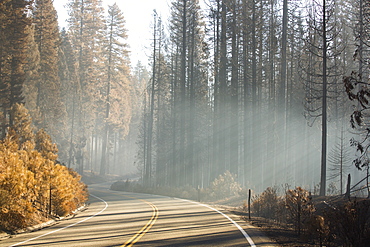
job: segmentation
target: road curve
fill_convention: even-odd
[[[89,190],[91,194],[89,208],[72,219],[61,221],[55,225],[36,232],[19,234],[0,242],[0,246],[274,246],[271,241],[256,229],[239,220],[236,216],[228,215],[209,206],[186,200],[160,196],[112,191],[108,190],[109,184],[89,185]]]

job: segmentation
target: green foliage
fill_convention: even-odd
[[[44,217],[49,217],[50,213],[55,216],[60,216],[68,214],[84,203],[87,199],[87,193],[86,186],[80,180],[80,176],[74,172],[61,165],[56,164],[57,154],[57,148],[51,141],[50,137],[41,129],[35,136],[32,131],[31,120],[26,110],[23,105],[15,105],[14,109],[15,123],[14,128],[9,128],[6,136],[0,143],[0,229],[11,231],[31,225],[39,219],[40,215]],[[50,194],[52,198],[50,206]]]

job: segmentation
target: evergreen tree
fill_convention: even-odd
[[[103,175],[107,172],[109,150],[108,145],[109,131],[110,125],[122,129],[122,133],[127,133],[128,126],[130,122],[131,114],[130,95],[129,72],[129,62],[127,46],[124,42],[127,37],[124,18],[121,11],[116,4],[108,7],[108,15],[106,19],[107,32],[106,35],[107,42],[104,51],[106,62],[106,86],[100,91],[104,92],[105,104],[105,125],[103,134],[102,155],[100,170],[100,174]]]
[[[18,140],[18,144],[21,148],[24,143],[29,142],[34,142],[35,135],[34,134],[34,127],[32,124],[32,120],[30,115],[29,114],[27,109],[21,104],[16,104],[11,108],[11,113],[13,117],[13,124],[11,127],[13,130]]]
[[[37,98],[38,96],[37,83],[39,83],[40,78],[38,73],[40,66],[40,55],[39,51],[38,46],[35,40],[35,25],[30,26],[30,38],[28,43],[27,54],[27,63],[25,68],[26,74],[26,78],[23,90],[23,94],[25,98],[25,105],[27,109],[29,109],[30,114],[34,120],[34,124],[39,125],[41,117],[39,109],[37,106]]]
[[[69,34],[63,29],[61,33],[61,41],[59,53],[59,74],[61,85],[61,95],[63,103],[66,107],[68,122],[68,129],[65,134],[68,135],[68,139],[59,148],[60,152],[59,153],[60,159],[66,162],[67,166],[70,167],[75,165],[76,149],[77,140],[81,139],[83,135],[83,126],[77,124],[79,119],[78,112],[82,112],[81,86],[78,77],[78,73],[77,60],[75,50],[73,50]]]
[[[26,78],[25,65],[27,62],[27,47],[30,35],[30,28],[31,23],[30,12],[32,1],[18,0],[6,1],[1,3],[1,12],[0,17],[2,21],[0,33],[1,39],[5,42],[0,44],[0,61],[1,65],[0,78],[0,85],[3,121],[2,126],[2,136],[5,136],[5,130],[7,125],[13,125],[13,118],[10,113],[10,108],[17,103],[24,103],[24,97],[22,93],[24,82]],[[9,119],[8,124],[6,119]]]
[[[63,126],[65,114],[65,108],[61,100],[60,81],[58,70],[59,46],[60,41],[56,11],[51,0],[36,0],[34,9],[35,39],[38,48],[40,59],[37,73],[38,79],[36,84],[37,94],[36,104],[41,118],[36,121],[37,127],[46,129],[55,139],[62,141],[64,137],[62,133],[65,133],[65,126]]]
[[[104,80],[103,58],[101,50],[102,48],[104,24],[103,17],[103,10],[100,0],[70,0],[68,4],[70,18],[68,20],[70,34],[72,46],[76,55],[77,66],[78,70],[78,78],[81,89],[80,97],[82,105],[77,119],[76,126],[82,126],[81,135],[76,141],[76,162],[80,173],[83,171],[84,163],[91,155],[85,156],[87,146],[88,139],[92,133],[97,120],[102,118],[96,110],[96,103],[100,100],[98,88],[100,88]]]
[[[173,172],[183,174],[177,182],[182,185],[188,184],[197,186],[200,182],[200,177],[201,165],[197,166],[200,157],[196,150],[197,138],[201,132],[199,128],[203,124],[198,114],[200,109],[205,109],[204,104],[208,104],[207,99],[208,94],[207,87],[207,72],[206,68],[207,52],[207,46],[205,42],[204,24],[200,10],[199,1],[173,1],[171,11],[171,21],[170,25],[171,31],[171,41],[173,49],[171,56],[173,60],[170,78],[171,78],[171,99],[172,103],[171,112],[171,124],[173,129],[172,140],[172,166],[169,170],[170,175]]]

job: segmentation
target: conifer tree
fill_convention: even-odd
[[[1,69],[0,74],[0,85],[2,109],[3,120],[2,127],[3,131],[2,136],[4,136],[6,127],[8,124],[12,125],[13,121],[13,117],[9,113],[12,106],[17,103],[21,103],[25,100],[22,91],[26,76],[25,71],[25,65],[27,62],[27,47],[31,22],[31,19],[29,15],[32,2],[32,0],[15,0],[2,2],[0,8],[5,11],[1,11],[0,18],[3,20],[1,25],[0,36],[4,43],[1,43],[0,47],[0,65]],[[5,121],[9,115],[9,123]]]
[[[40,78],[38,73],[40,64],[40,55],[37,43],[35,41],[35,25],[30,26],[30,36],[27,49],[27,63],[25,68],[26,74],[26,78],[23,90],[23,94],[25,98],[25,107],[29,110],[30,114],[34,120],[34,125],[39,125],[39,120],[41,119],[40,114],[39,108],[37,106],[37,99],[38,95],[37,84]]]
[[[13,117],[13,124],[11,127],[14,131],[18,140],[18,144],[21,146],[23,144],[28,141],[30,142],[34,142],[35,135],[34,134],[34,127],[32,124],[32,120],[29,114],[27,109],[25,108],[23,104],[16,104],[11,108],[11,113]]]
[[[127,46],[125,40],[127,37],[125,26],[124,27],[125,21],[123,15],[117,4],[108,7],[108,15],[106,19],[106,24],[107,28],[106,35],[107,42],[104,51],[106,70],[106,83],[101,91],[104,92],[105,104],[105,125],[103,133],[102,156],[100,170],[100,174],[103,175],[106,173],[108,164],[108,156],[109,152],[108,145],[109,131],[110,125],[114,124],[123,130],[123,133],[127,133],[127,129],[129,124],[131,115],[130,96],[130,85],[128,80],[129,74],[129,62]]]
[[[332,89],[337,82],[335,79],[338,73],[335,61],[336,57],[340,54],[340,48],[338,43],[335,47],[333,41],[338,37],[338,30],[334,28],[336,24],[335,19],[335,2],[323,0],[321,5],[313,3],[310,8],[309,22],[309,32],[305,39],[306,47],[306,54],[302,57],[306,58],[310,57],[302,67],[305,74],[311,77],[306,83],[310,91],[309,95],[305,100],[306,117],[314,121],[321,116],[321,164],[320,187],[320,195],[325,195],[326,191],[326,173],[328,133],[328,120],[330,105],[331,101],[335,100],[338,96],[338,92]]]
[[[82,133],[83,126],[77,125],[78,116],[77,112],[81,112],[82,108],[81,99],[81,89],[80,82],[78,79],[78,72],[76,54],[72,47],[70,36],[64,28],[61,32],[61,39],[59,53],[59,75],[61,86],[61,98],[67,113],[66,121],[68,127],[66,131],[67,139],[63,144],[59,146],[59,155],[61,160],[65,161],[68,167],[75,164],[74,159],[75,153],[75,144]]]
[[[10,9],[6,3],[10,1],[2,1],[0,4],[0,104],[1,110],[0,119],[1,129],[1,133],[0,137],[5,137],[6,129],[6,108],[8,104],[8,97],[9,79],[8,75],[9,71],[9,66],[7,60],[7,54],[9,45],[7,37],[9,29],[7,28],[9,20],[9,15]]]
[[[33,21],[35,25],[35,41],[38,47],[40,59],[37,73],[38,77],[36,85],[37,93],[36,104],[40,115],[38,121],[35,121],[39,128],[44,128],[55,138],[62,141],[65,128],[63,125],[63,119],[65,116],[65,109],[61,101],[60,82],[58,71],[58,54],[60,41],[56,11],[51,0],[35,0],[34,15]]]
[[[103,77],[104,75],[102,67],[103,59],[101,51],[102,46],[104,25],[103,18],[103,10],[100,0],[70,0],[68,4],[69,12],[69,17],[68,21],[72,47],[76,55],[77,66],[78,70],[77,74],[81,91],[80,95],[82,104],[78,117],[76,125],[81,126],[81,137],[77,139],[75,144],[76,148],[76,160],[79,167],[78,171],[82,173],[85,160],[83,154],[89,137],[93,130],[96,120],[100,118],[96,110],[96,104],[100,97],[97,89],[101,87],[101,83],[105,81]]]
[[[143,122],[145,129],[143,136],[145,145],[143,151],[146,158],[144,162],[144,183],[149,184],[156,183],[162,185],[199,185],[203,166],[200,160],[205,158],[206,149],[201,149],[197,144],[204,142],[205,128],[203,114],[207,109],[207,71],[206,67],[207,51],[207,46],[205,42],[204,26],[198,1],[172,1],[170,28],[171,32],[169,45],[171,49],[167,55],[166,50],[167,45],[160,18],[155,12],[155,20],[152,62],[152,77],[148,89],[150,90],[149,97],[144,100],[148,101]]]

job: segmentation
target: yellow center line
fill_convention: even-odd
[[[143,227],[132,237],[123,245],[121,247],[126,247],[132,246],[136,243],[143,237],[145,233],[147,233],[154,224],[158,218],[159,214],[159,211],[157,207],[153,204],[145,200],[123,195],[123,196],[134,199],[142,201],[152,207],[153,211],[151,218],[146,224],[144,227]]]

